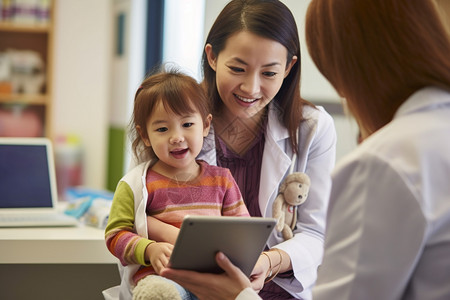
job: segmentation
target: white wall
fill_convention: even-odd
[[[203,48],[204,9],[205,3],[211,0],[192,0],[188,1],[172,0],[165,0],[164,14],[163,57],[163,61],[167,63],[174,63],[182,67],[183,71],[197,79],[197,81],[201,81],[201,56]]]
[[[143,79],[145,74],[146,13],[147,7],[146,0],[114,0],[112,8],[113,27],[117,27],[117,18],[120,13],[125,17],[124,33],[123,53],[119,55],[116,50],[117,42],[117,37],[113,36],[113,43],[110,50],[108,49],[112,53],[111,68],[111,97],[110,114],[109,116],[111,125],[119,127],[126,127],[132,114],[134,96],[136,91]],[[113,28],[113,34],[117,35],[117,28]]]
[[[145,76],[145,60],[146,26],[147,0],[113,0],[112,12],[113,40],[110,52],[112,53],[111,68],[111,79],[110,88],[111,92],[109,108],[109,120],[112,127],[125,129],[127,127],[132,115],[134,98],[137,89]],[[124,30],[123,53],[119,55],[117,52],[117,17],[121,14],[125,17]],[[125,140],[126,147],[123,165],[123,170],[128,170],[131,154],[131,146],[127,137]]]
[[[107,146],[107,133],[109,113],[108,104],[110,93],[111,31],[111,0],[98,0],[94,1],[86,0],[60,0],[56,2],[54,42],[53,89],[53,112],[52,121],[55,134],[77,134],[81,139],[84,155],[84,170],[83,174],[86,184],[93,188],[104,188]]]

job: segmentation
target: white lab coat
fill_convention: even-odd
[[[314,300],[333,299],[347,300],[352,299],[376,299],[441,300],[450,299],[450,92],[435,88],[426,88],[415,93],[399,108],[391,122],[371,136],[349,155],[342,159],[334,171],[326,236],[324,260],[319,270],[319,278],[313,292]]]
[[[291,258],[295,279],[281,279],[277,277],[273,281],[298,298],[311,299],[311,289],[316,279],[318,267],[322,260],[326,213],[331,185],[331,172],[335,164],[336,135],[334,123],[330,115],[320,107],[316,109],[305,106],[303,114],[306,120],[301,125],[299,129],[299,137],[298,156],[293,171],[307,173],[312,181],[307,201],[299,207],[297,226],[294,237],[287,241],[283,241],[282,235],[274,231],[267,244],[270,248],[275,246],[287,252]],[[259,204],[262,215],[266,217],[272,217],[272,205],[277,195],[280,183],[288,173],[291,164],[292,152],[289,142],[289,135],[287,130],[278,120],[276,107],[272,102],[269,106],[268,121],[262,163],[259,193]],[[200,158],[211,164],[216,164],[216,148],[214,142],[214,132],[213,127],[206,139]]]

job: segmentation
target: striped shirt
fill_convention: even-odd
[[[228,169],[218,167],[209,165],[203,161],[199,161],[201,168],[200,175],[191,181],[181,182],[166,177],[151,170],[147,172],[147,189],[149,194],[149,198],[147,204],[147,214],[179,228],[185,215],[242,216],[248,216],[249,214],[244,204],[239,188]]]
[[[198,161],[201,168],[200,175],[190,182],[178,182],[155,172],[149,169],[146,178],[146,184],[148,192],[147,207],[147,214],[167,223],[179,227],[185,215],[203,215],[250,216],[244,203],[238,187],[228,169],[212,166],[202,161]],[[122,265],[137,264],[142,266],[133,278],[135,284],[140,279],[150,274],[154,274],[153,268],[145,260],[145,248],[154,241],[141,237],[134,231],[134,205],[133,192],[127,183],[121,181],[116,190],[108,223],[105,233],[106,244],[110,252],[119,259]]]

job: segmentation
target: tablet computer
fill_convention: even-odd
[[[196,270],[200,272],[219,273],[224,271],[216,264],[215,256],[218,251],[222,252],[249,277],[252,270],[265,246],[269,236],[276,224],[276,220],[272,218],[254,217],[208,216],[185,216],[170,259],[170,267],[176,269]]]

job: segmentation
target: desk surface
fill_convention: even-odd
[[[35,263],[80,264],[92,264],[117,263],[117,259],[110,253],[106,247],[104,236],[104,230],[80,224],[76,227],[58,228],[0,228],[0,264],[31,264]]]

